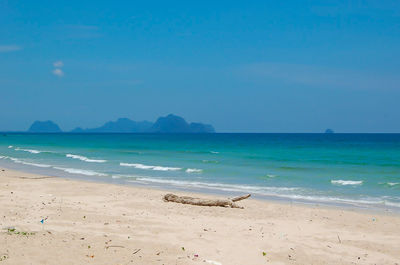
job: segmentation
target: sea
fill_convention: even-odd
[[[387,211],[400,211],[400,134],[225,134],[221,133],[209,134],[34,134],[2,133],[0,137],[0,166],[25,171],[61,177],[174,190],[181,190],[217,194],[229,196],[251,193],[254,198],[292,202],[379,209]]]

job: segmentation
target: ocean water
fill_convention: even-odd
[[[232,195],[249,193],[258,198],[278,199],[310,203],[345,205],[367,208],[376,208],[400,211],[400,134],[2,134],[0,138],[0,165],[21,170],[65,177],[112,182],[133,185],[140,185],[214,193],[224,193]]]

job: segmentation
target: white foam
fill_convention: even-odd
[[[44,168],[48,168],[52,166],[51,165],[35,163],[33,163],[21,160],[16,158],[11,157],[7,157],[15,163],[27,165],[38,167]],[[8,158],[6,157],[5,157],[3,158]]]
[[[135,179],[139,176],[133,175],[127,175],[119,174],[115,174],[111,176],[113,179],[128,178],[133,178]]]
[[[390,182],[386,183],[391,186],[399,185],[400,183]]]
[[[219,152],[215,151],[210,151],[210,153],[215,154],[219,154]]]
[[[366,205],[387,206],[396,207],[400,208],[400,203],[390,202],[381,197],[382,198],[376,198],[354,199],[343,198],[333,197],[316,196],[300,195],[283,195],[277,194],[279,195],[274,195],[274,196],[292,199],[297,200],[308,201],[312,202],[333,203],[341,203],[354,205],[359,206]]]
[[[51,167],[51,165],[43,164],[34,163],[26,162],[22,161],[21,163],[27,165],[29,165],[43,168],[47,168]]]
[[[331,180],[332,185],[333,184],[340,185],[362,185],[363,183],[363,181],[359,181],[345,180]]]
[[[32,149],[26,149],[16,148],[13,150],[19,151],[23,151],[28,152],[34,154],[38,154],[42,152],[46,152],[45,151],[41,151]]]
[[[202,169],[190,168],[186,169],[186,172],[189,173],[201,173],[202,171]]]
[[[173,167],[155,166],[150,165],[146,165],[135,163],[120,163],[120,166],[132,167],[140,169],[150,170],[163,171],[178,171],[182,169],[183,168]]]
[[[189,188],[210,189],[233,192],[248,193],[256,194],[260,195],[278,197],[282,198],[314,203],[336,203],[349,204],[358,206],[369,205],[395,207],[400,208],[400,203],[389,201],[385,198],[381,197],[376,198],[372,198],[355,199],[334,197],[311,195],[304,194],[305,190],[295,187],[266,187],[245,185],[227,184],[217,183],[195,182],[167,179],[143,177],[139,176],[130,182],[139,182],[145,184],[151,183],[173,185],[173,186]]]
[[[70,168],[54,167],[54,169],[56,169],[64,171],[71,174],[78,174],[90,176],[107,176],[107,174],[96,172],[91,170],[87,170],[81,169]]]
[[[13,146],[11,145],[9,146],[7,147],[9,148],[13,148]]]
[[[66,158],[67,157],[75,159],[78,159],[82,161],[96,163],[103,163],[108,161],[106,160],[100,160],[90,159],[84,156],[77,155],[71,154],[66,154]]]
[[[143,177],[137,177],[136,180],[138,181],[156,183],[165,184],[169,184],[179,186],[187,187],[204,188],[221,190],[228,191],[233,191],[242,192],[251,191],[257,193],[257,192],[261,194],[264,191],[294,191],[300,188],[280,187],[265,187],[245,185],[228,184],[218,183],[197,182],[195,181],[184,181],[168,179],[155,178]]]

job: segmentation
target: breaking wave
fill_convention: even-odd
[[[258,193],[262,194],[263,191],[274,191],[278,192],[287,191],[293,191],[300,190],[300,188],[292,187],[263,187],[247,185],[237,185],[233,184],[213,183],[202,182],[190,181],[184,181],[169,179],[154,178],[146,177],[136,177],[136,181],[146,182],[153,183],[168,184],[178,186],[187,187],[204,188],[221,190],[226,191],[246,192],[250,192]]]
[[[378,184],[391,187],[395,187],[399,186],[400,188],[400,183],[398,182],[382,182],[378,183]]]
[[[219,183],[193,182],[168,179],[153,178],[147,177],[136,177],[136,179],[129,182],[137,182],[147,184],[165,184],[178,187],[204,189],[234,192],[247,193],[266,196],[276,197],[280,198],[300,201],[310,203],[321,203],[344,204],[358,206],[386,206],[400,208],[400,203],[387,200],[387,198],[381,197],[374,198],[370,197],[366,197],[361,199],[355,199],[335,197],[312,195],[304,194],[308,191],[304,189],[296,187],[265,187],[246,185],[225,184]]]
[[[38,167],[45,168],[49,168],[53,166],[50,165],[37,163],[33,163],[21,160],[16,158],[10,157],[3,157],[5,156],[1,157],[2,158],[7,158],[9,159],[15,163],[27,165]]]
[[[32,149],[26,149],[16,148],[13,150],[18,151],[23,151],[28,152],[34,154],[38,154],[42,152],[46,152],[45,151],[41,151]]]
[[[190,173],[201,173],[202,171],[202,169],[189,168],[185,170],[187,171],[185,172]]]
[[[66,154],[66,157],[74,159],[78,159],[85,162],[98,163],[104,163],[108,161],[106,160],[102,160],[90,159],[84,156],[77,155],[71,154]]]
[[[337,185],[345,185],[343,186],[350,185],[362,185],[363,183],[363,181],[359,181],[347,180],[331,180],[331,183]]]
[[[160,166],[146,165],[135,163],[120,163],[120,166],[130,167],[134,167],[134,168],[147,170],[164,171],[178,171],[182,169],[183,168],[175,167],[168,167]]]
[[[107,176],[107,174],[102,173],[90,170],[77,169],[73,168],[54,167],[53,167],[54,169],[61,170],[68,173],[73,174],[78,174],[90,176]]]

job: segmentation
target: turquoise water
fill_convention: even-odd
[[[60,176],[75,177],[128,184],[154,186],[158,187],[230,194],[250,193],[259,198],[272,198],[314,203],[352,205],[362,207],[370,207],[400,209],[400,134],[169,134],[7,134],[0,137],[0,165],[19,169]]]

